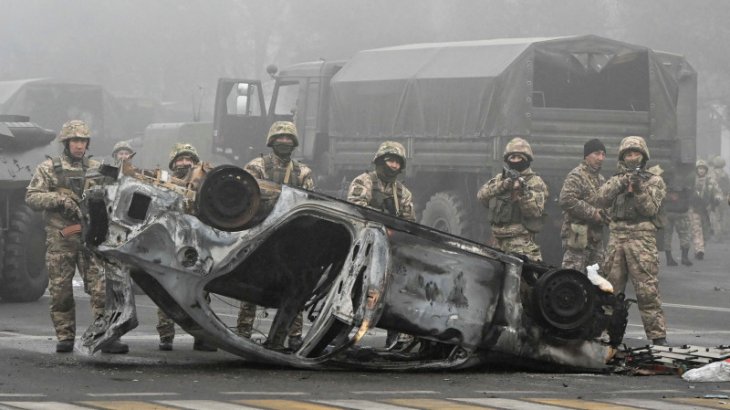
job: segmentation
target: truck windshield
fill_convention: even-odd
[[[278,91],[277,98],[272,109],[275,115],[280,116],[294,116],[296,113],[298,101],[298,96],[300,92],[299,81],[288,81],[278,83]]]

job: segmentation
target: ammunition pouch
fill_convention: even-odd
[[[611,214],[612,220],[621,221],[635,221],[639,216],[635,205],[636,197],[631,193],[625,192],[618,195],[614,201],[611,210]]]
[[[517,203],[510,200],[511,193],[497,195],[489,201],[489,206],[488,217],[490,222],[495,225],[505,225],[509,224],[522,223],[521,212]]]
[[[567,240],[567,244],[568,248],[575,250],[583,250],[587,248],[588,242],[588,226],[584,224],[571,223]]]

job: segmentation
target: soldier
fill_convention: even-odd
[[[174,177],[179,180],[179,184],[193,190],[196,190],[201,181],[193,179],[194,174],[193,167],[200,165],[200,159],[194,146],[186,143],[177,143],[172,149],[169,156],[169,168],[172,172]],[[173,348],[173,342],[175,334],[175,323],[162,310],[158,308],[158,321],[157,330],[160,338],[159,349],[165,351],[171,351]],[[216,351],[217,348],[208,344],[202,339],[194,338],[193,349],[200,351]],[[210,302],[209,296],[206,292],[206,299]],[[207,164],[202,164],[202,166],[207,166]]]
[[[664,179],[667,186],[667,194],[662,205],[665,212],[666,222],[663,233],[664,249],[668,266],[678,266],[672,255],[672,244],[673,234],[676,229],[680,241],[681,259],[681,263],[686,266],[692,266],[692,262],[689,259],[690,237],[689,204],[689,200],[692,190],[690,186],[676,172],[672,171],[665,174]]]
[[[638,136],[628,136],[622,140],[619,149],[619,171],[599,189],[596,202],[598,206],[609,207],[610,222],[609,227],[610,235],[603,269],[616,294],[623,292],[628,278],[632,280],[646,335],[654,345],[666,345],[666,325],[658,287],[658,252],[656,244],[656,229],[660,227],[659,214],[661,205],[666,193],[666,187],[661,177],[645,170],[646,163],[650,158],[648,148],[644,139]]]
[[[100,166],[99,162],[92,160],[86,155],[91,137],[88,125],[81,120],[73,120],[63,124],[58,141],[64,145],[63,155],[47,159],[38,166],[28,186],[25,199],[27,204],[36,211],[43,211],[46,222],[46,264],[49,276],[50,313],[57,337],[56,352],[64,353],[73,351],[76,326],[72,280],[77,266],[84,284],[84,291],[89,294],[92,312],[95,320],[103,318],[106,294],[104,278],[99,259],[82,243],[80,222],[82,217],[79,205],[83,192],[86,172]],[[116,340],[101,349],[106,353],[128,353],[128,345]]]
[[[117,162],[122,162],[120,161],[128,160],[134,153],[134,151],[130,145],[127,141],[120,141],[115,144],[113,148],[112,155],[113,159]]]
[[[561,231],[564,253],[562,264],[563,268],[586,272],[586,267],[598,263],[602,263],[604,254],[603,243],[603,228],[607,221],[607,212],[595,206],[595,197],[599,188],[605,182],[605,178],[599,173],[606,155],[604,143],[597,139],[592,139],[584,144],[584,161],[571,171],[566,178],[559,196],[559,203],[563,211],[563,225]]]
[[[287,121],[278,121],[271,125],[265,144],[273,149],[271,153],[252,160],[243,168],[254,177],[258,179],[271,181],[280,184],[308,190],[314,190],[314,183],[311,169],[304,164],[291,158],[292,151],[299,145],[297,131],[293,122]],[[251,338],[256,311],[256,305],[248,302],[241,302],[237,323],[237,330],[240,335],[247,338]],[[291,349],[296,350],[302,345],[303,316],[301,311],[290,329],[288,345]]]
[[[405,170],[406,164],[406,151],[402,144],[392,141],[386,141],[381,144],[376,152],[372,162],[375,166],[375,170],[361,174],[352,181],[348,190],[347,201],[362,206],[371,208],[411,221],[416,221],[412,200],[412,194],[401,182],[397,180],[397,176]],[[386,347],[398,350],[413,342],[413,336],[389,330],[386,339]]]
[[[714,179],[708,176],[709,168],[705,160],[697,160],[695,170],[695,180],[694,189],[691,197],[689,215],[691,230],[692,240],[695,252],[695,259],[702,260],[705,254],[705,239],[709,239],[710,234],[709,217],[710,207],[716,207],[722,200],[721,193]]]
[[[507,165],[502,172],[483,185],[477,195],[478,200],[487,207],[493,235],[496,241],[496,247],[506,252],[514,252],[523,254],[535,261],[542,261],[541,251],[535,240],[535,234],[542,230],[545,205],[549,194],[548,189],[542,178],[532,171],[530,165],[533,159],[533,154],[529,143],[523,138],[515,137],[506,145],[503,158]]]
[[[724,169],[726,164],[725,160],[720,156],[716,156],[712,161],[712,167],[711,174],[715,180],[721,192],[723,198],[730,198],[730,177]],[[716,232],[716,237],[718,241],[724,240],[730,231],[730,217],[728,214],[728,210],[723,206],[717,206],[712,215],[714,220],[712,224],[719,232]]]

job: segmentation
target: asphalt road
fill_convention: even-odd
[[[452,372],[415,372],[411,373],[295,370],[254,364],[222,351],[212,353],[192,351],[192,337],[179,330],[172,353],[157,350],[156,307],[144,296],[138,296],[137,305],[141,325],[122,339],[132,348],[128,355],[99,354],[92,357],[54,353],[55,340],[47,310],[48,299],[45,295],[37,303],[0,305],[0,408],[64,409],[83,408],[199,408],[211,409],[256,408],[355,408],[359,409],[434,408],[655,408],[667,410],[682,408],[730,408],[730,383],[686,383],[678,375],[645,377],[611,374],[577,374],[530,372],[504,367]],[[668,323],[670,343],[709,346],[730,345],[730,245],[714,244],[708,246],[706,258],[691,267],[667,267],[661,254],[660,285]],[[626,340],[631,345],[646,344],[637,308],[632,306]],[[77,288],[78,334],[91,322],[87,297]],[[238,308],[224,300],[214,300],[218,312],[232,326]]]

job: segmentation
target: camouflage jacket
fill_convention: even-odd
[[[722,193],[725,195],[730,194],[730,177],[726,171],[722,168],[714,168],[710,171],[710,175],[713,177]]]
[[[695,179],[694,190],[690,204],[691,207],[694,211],[702,213],[707,212],[709,207],[713,207],[716,206],[723,201],[723,195],[716,181],[710,174],[703,177],[696,176]]]
[[[645,170],[641,185],[641,191],[637,193],[628,193],[629,182],[628,175],[631,171],[621,166],[619,172],[613,176],[599,189],[596,199],[596,206],[609,208],[611,219],[609,226],[611,231],[656,231],[661,205],[666,195],[666,186],[663,177]],[[635,215],[629,218],[620,218],[616,215],[622,203],[632,203],[632,211]]]
[[[568,173],[566,177],[559,196],[559,204],[563,211],[563,223],[561,231],[561,237],[566,237],[569,235],[570,225],[574,223],[587,225],[589,229],[589,238],[598,239],[602,236],[602,230],[603,224],[595,222],[594,216],[599,209],[596,205],[596,195],[600,187],[605,183],[605,179],[599,172],[594,170],[584,161]]]
[[[495,206],[491,203],[498,198],[506,195],[510,197],[510,201],[519,208],[520,214],[524,221],[520,223],[498,224],[491,222],[492,232],[496,237],[507,237],[517,235],[532,233],[525,225],[524,219],[539,219],[543,217],[546,203],[549,194],[547,186],[541,178],[529,168],[520,173],[521,177],[525,179],[525,185],[524,190],[517,192],[506,190],[501,186],[505,178],[502,173],[494,177],[484,185],[480,189],[477,194],[477,199],[488,208]]]
[[[400,181],[396,180],[391,183],[384,182],[377,175],[376,171],[370,171],[357,176],[351,183],[348,190],[347,201],[362,206],[368,207],[389,213],[393,213],[397,216],[410,221],[416,221],[412,200],[412,194]],[[384,205],[385,199],[393,198],[394,210],[388,210],[388,206]]]
[[[25,199],[26,203],[34,210],[43,212],[48,228],[58,230],[70,225],[80,223],[78,219],[70,219],[62,215],[63,208],[62,204],[66,197],[71,197],[75,202],[80,202],[80,196],[68,189],[64,179],[72,174],[82,176],[86,171],[97,169],[100,165],[99,161],[88,159],[72,161],[68,156],[63,155],[54,158],[61,161],[59,169],[54,169],[54,159],[49,158],[41,163],[36,169],[27,189]],[[80,189],[84,188],[82,183]]]
[[[314,183],[311,169],[307,166],[295,160],[285,162],[273,153],[269,153],[268,155],[259,157],[252,160],[244,166],[244,169],[256,178],[307,190],[314,190]],[[289,180],[285,182],[288,166],[292,166],[289,172]]]

